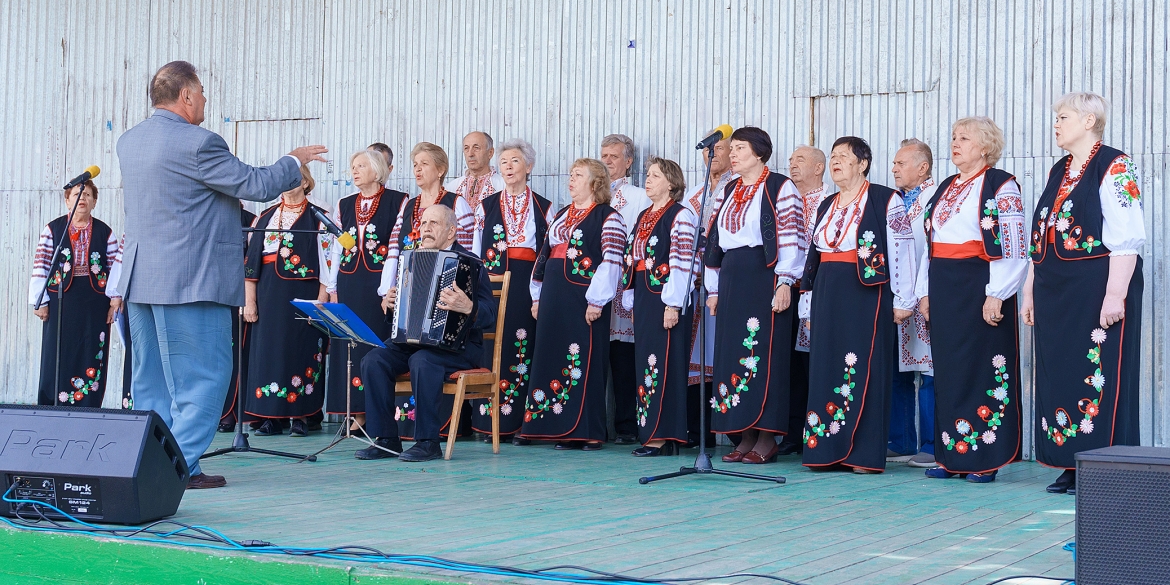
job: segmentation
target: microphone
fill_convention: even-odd
[[[309,208],[316,220],[324,226],[325,230],[337,237],[338,242],[346,249],[352,248],[356,243],[352,235],[347,232],[343,232],[341,228],[316,207],[310,205]]]
[[[100,174],[100,168],[94,164],[85,169],[85,171],[66,184],[63,189],[68,190],[82,184],[86,181],[92,179]]]
[[[729,138],[733,132],[733,128],[729,125],[723,124],[714,129],[712,132],[696,145],[696,150],[702,150],[713,146],[720,141]]]

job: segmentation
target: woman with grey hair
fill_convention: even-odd
[[[1031,271],[1024,286],[1021,313],[1024,323],[1035,327],[1036,460],[1044,465],[1065,470],[1047,489],[1051,493],[1076,493],[1075,453],[1113,445],[1138,445],[1142,294],[1144,286],[1140,253],[1145,241],[1140,184],[1135,163],[1126,153],[1102,144],[1108,103],[1099,95],[1081,92],[1067,94],[1054,103],[1056,145],[1069,153],[1053,166],[1031,222]]]
[[[334,208],[333,218],[352,239],[348,248],[344,248],[340,238],[331,258],[330,269],[334,275],[332,288],[328,291],[332,300],[348,305],[382,340],[389,337],[390,329],[381,310],[381,298],[377,293],[389,247],[389,236],[400,211],[408,197],[406,193],[384,188],[386,181],[393,167],[388,163],[389,157],[375,147],[353,153],[350,157],[350,173],[358,193],[341,199]],[[347,376],[347,352],[338,346],[329,356],[329,376],[326,410],[330,415],[347,413],[347,396],[350,401],[350,411],[355,415],[359,424],[364,424],[365,403],[364,386],[356,368]],[[352,363],[358,365],[371,348],[365,344],[353,347]]]
[[[532,306],[529,284],[539,247],[543,242],[553,215],[550,201],[534,192],[527,183],[535,162],[534,148],[525,140],[515,139],[501,144],[497,165],[506,187],[483,199],[477,213],[476,224],[484,227],[475,234],[473,251],[481,257],[489,274],[500,275],[511,272],[511,279],[504,328],[497,336],[497,342],[505,344],[501,354],[500,417],[499,431],[502,436],[515,435],[520,429],[524,418],[523,398],[528,392],[528,375],[535,343],[536,319],[527,308]],[[478,433],[491,433],[491,401],[483,400],[473,404],[472,427]],[[513,444],[527,444],[526,440],[513,436]]]
[[[989,117],[960,118],[952,128],[951,159],[960,172],[941,181],[924,212],[925,242],[916,283],[920,312],[930,325],[931,349],[935,375],[935,456],[940,467],[926,470],[927,477],[944,479],[962,475],[973,484],[994,482],[998,469],[1018,459],[1021,431],[1019,346],[1015,295],[1027,272],[1022,196],[1016,177],[996,167],[1005,143],[1002,131]]]

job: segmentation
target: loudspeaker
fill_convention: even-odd
[[[1170,448],[1115,446],[1075,454],[1077,465],[1075,582],[1079,585],[1164,585],[1170,581],[1170,556],[1166,548],[1170,540]]]
[[[170,430],[154,411],[109,410],[93,408],[0,405],[0,486],[8,499],[35,500],[49,503],[77,518],[107,523],[139,524],[174,515],[182,498],[190,475],[187,464]],[[62,518],[47,508],[0,501],[0,513],[11,517],[38,518],[38,511],[49,517]]]

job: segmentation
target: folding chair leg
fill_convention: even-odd
[[[498,455],[500,446],[500,408],[501,394],[497,383],[494,387],[493,394],[495,395],[491,398],[492,436],[493,453]]]
[[[456,440],[459,427],[461,413],[464,402],[465,391],[463,382],[461,379],[456,386],[456,391],[454,395],[453,410],[451,415],[447,443],[444,456],[444,460],[451,460],[454,445]]]

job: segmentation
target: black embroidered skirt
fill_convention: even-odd
[[[585,298],[587,287],[569,282],[564,276],[564,259],[551,258],[547,261],[536,328],[536,336],[540,341],[533,354],[529,391],[526,397],[524,420],[521,431],[522,437],[538,439],[605,441],[607,437],[606,416],[606,390],[609,367],[609,330],[612,306],[607,303],[598,319],[589,325],[584,319],[588,304]]]
[[[352,368],[347,368],[347,358],[349,350],[347,344],[339,343],[330,349],[328,360],[328,378],[326,398],[326,412],[330,414],[342,414],[346,412],[347,390],[349,394],[351,413],[362,414],[366,411],[364,385],[360,378],[360,366],[362,358],[373,348],[362,343],[352,348]],[[353,262],[356,270],[350,274],[339,272],[337,286],[338,302],[347,306],[383,341],[390,336],[390,327],[381,308],[382,298],[377,294],[382,272],[374,272],[367,269],[363,260]]]
[[[107,370],[111,326],[106,323],[111,301],[102,293],[96,291],[86,275],[80,275],[68,287],[60,301],[55,293],[45,292],[49,309],[49,318],[43,325],[38,405],[58,405],[101,408],[108,379]],[[60,370],[57,378],[57,321],[61,319]]]
[[[884,470],[888,435],[892,372],[894,366],[895,332],[892,311],[892,296],[888,284],[869,286],[860,283],[855,263],[824,262],[820,265],[812,294],[810,318],[811,334],[809,396],[803,435],[803,464],[812,468],[839,464],[873,470]]]
[[[1036,439],[1036,460],[1049,467],[1075,469],[1074,453],[1114,445],[1139,445],[1139,404],[1142,296],[1144,284],[1140,257],[1130,281],[1125,304],[1125,318],[1107,329],[1100,327],[1100,313],[1108,279],[1109,257],[1071,261],[1060,260],[1051,250],[1042,262],[1034,266]]]
[[[788,309],[780,313],[773,313],[772,308],[776,278],[772,269],[766,265],[763,247],[736,248],[725,253],[719,273],[719,297],[716,312],[713,388],[710,404],[712,408],[712,430],[717,433],[737,433],[752,428],[784,434],[788,432],[788,419],[790,376],[790,351],[793,345],[792,324],[797,303],[795,298]]]
[[[929,289],[932,351],[935,374],[935,456],[942,468],[954,473],[982,473],[995,470],[1019,459],[1021,431],[1019,343],[1017,302],[1015,296],[1003,302],[1001,312],[1004,318],[994,327],[983,321],[982,308],[986,300],[985,287],[989,280],[989,262],[979,258],[955,259],[933,258],[930,263]]]
[[[501,354],[501,396],[499,433],[506,435],[519,431],[524,419],[524,398],[528,392],[529,371],[535,344],[536,322],[531,313],[532,302],[529,285],[534,262],[509,258],[508,263],[511,278],[503,332],[498,334],[498,342],[503,343]],[[491,433],[491,406],[489,400],[473,400],[472,428],[478,432]],[[491,367],[493,346],[489,343],[485,343],[484,367]]]
[[[634,293],[633,321],[636,341],[635,352],[637,383],[636,419],[639,441],[644,444],[654,440],[666,440],[686,443],[687,438],[687,394],[691,324],[693,311],[689,310],[681,313],[675,326],[668,330],[663,327],[665,308],[661,295],[648,289],[645,270],[639,270],[634,273],[633,289]]]
[[[245,414],[261,418],[305,417],[320,411],[324,403],[323,381],[324,356],[329,339],[316,328],[297,317],[301,316],[289,301],[296,299],[314,299],[318,297],[319,281],[282,279],[271,270],[264,269],[257,284],[258,321],[249,326],[250,333]]]

